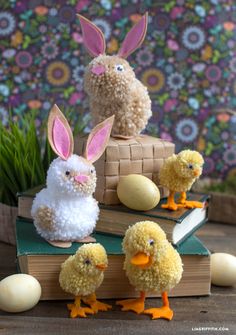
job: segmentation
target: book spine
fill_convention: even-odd
[[[133,215],[129,217],[126,216],[125,213],[118,212],[112,213],[110,211],[102,210],[100,212],[99,219],[97,222],[95,230],[98,232],[106,233],[112,235],[124,236],[127,229],[131,226],[137,222],[145,220],[143,219],[145,218],[141,215]],[[165,232],[169,241],[172,242],[173,238],[172,234],[174,226],[173,222],[170,222],[166,223],[159,219],[153,218],[151,220],[156,223],[160,225],[160,226]]]

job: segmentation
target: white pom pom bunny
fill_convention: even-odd
[[[74,145],[72,132],[66,119],[58,107],[55,104],[49,114],[48,125],[48,138],[51,146],[54,151],[59,157],[52,162],[48,170],[47,177],[47,187],[39,192],[34,199],[31,212],[37,232],[50,243],[56,246],[63,247],[69,247],[73,241],[91,242],[92,238],[87,238],[92,232],[95,227],[99,212],[97,201],[92,196],[95,190],[96,184],[96,172],[93,163],[103,154],[110,136],[114,118],[114,115],[96,126],[91,132],[88,138],[85,152],[83,157],[73,154]]]
[[[119,137],[130,137],[138,135],[145,127],[152,114],[151,107],[151,101],[146,88],[135,76],[133,69],[125,59],[137,49],[142,43],[146,34],[148,17],[147,12],[140,20],[129,32],[125,38],[117,55],[108,56],[104,54],[106,46],[104,36],[101,30],[89,20],[78,14],[82,28],[83,42],[90,55],[95,57],[86,68],[84,78],[84,88],[89,96],[90,110],[95,124],[114,114],[115,118],[112,135]]]

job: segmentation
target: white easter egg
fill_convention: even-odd
[[[3,279],[0,283],[0,307],[3,311],[15,313],[16,312],[22,312],[30,309],[35,306],[38,302],[41,296],[41,288],[40,284],[37,279],[30,275],[24,274],[16,274],[7,277]]]
[[[158,188],[155,183],[148,178],[144,176],[136,174],[131,174],[126,176],[121,177],[117,187],[117,194],[120,201],[129,208],[136,210],[142,211],[146,211],[151,209],[155,207],[159,203],[160,199],[160,193]]]
[[[211,283],[215,285],[222,286],[231,286],[235,284],[236,284],[236,257],[232,255],[225,253],[216,253],[211,255]]]

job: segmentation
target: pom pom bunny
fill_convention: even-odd
[[[82,16],[78,15],[81,24],[84,44],[89,53],[94,59],[90,62],[85,71],[84,80],[84,88],[89,96],[90,102],[90,110],[95,124],[114,114],[115,118],[112,135],[120,137],[130,137],[138,135],[145,127],[152,114],[151,109],[151,101],[146,88],[135,76],[134,71],[125,59],[136,50],[142,43],[146,34],[148,17],[147,12],[140,20],[129,32],[125,38],[117,55],[110,56],[105,54],[105,39],[101,30],[89,20]]]
[[[47,175],[47,187],[39,192],[34,199],[31,212],[37,232],[51,244],[61,247],[69,247],[72,241],[76,241],[91,242],[91,238],[87,238],[92,232],[96,224],[99,212],[97,201],[92,196],[95,190],[96,184],[96,172],[93,164],[103,153],[108,142],[113,123],[113,116],[99,124],[91,131],[87,141],[84,157],[73,154],[73,149],[74,145],[72,132],[66,119],[58,107],[54,105],[49,115],[48,124],[48,139],[51,146],[54,151],[58,156],[50,165]]]

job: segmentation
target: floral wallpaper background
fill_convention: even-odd
[[[1,1],[0,14],[0,116],[7,126],[9,108],[16,119],[31,109],[38,110],[37,125],[46,118],[51,105],[55,102],[61,107],[69,106],[74,110],[73,115],[74,120],[81,113],[88,113],[88,103],[83,90],[83,77],[84,69],[90,59],[82,43],[81,28],[75,13],[79,12],[89,18],[103,30],[108,46],[107,53],[115,53],[127,32],[147,9],[149,13],[149,22],[147,36],[142,46],[129,59],[135,69],[136,74],[148,88],[151,96],[153,115],[146,130],[151,134],[176,142],[176,151],[186,148],[193,148],[204,153],[205,161],[204,174],[214,177],[225,177],[231,174],[236,174],[236,4],[234,0],[207,0],[203,1],[185,0],[158,1],[144,0],[95,0],[11,0]]]

